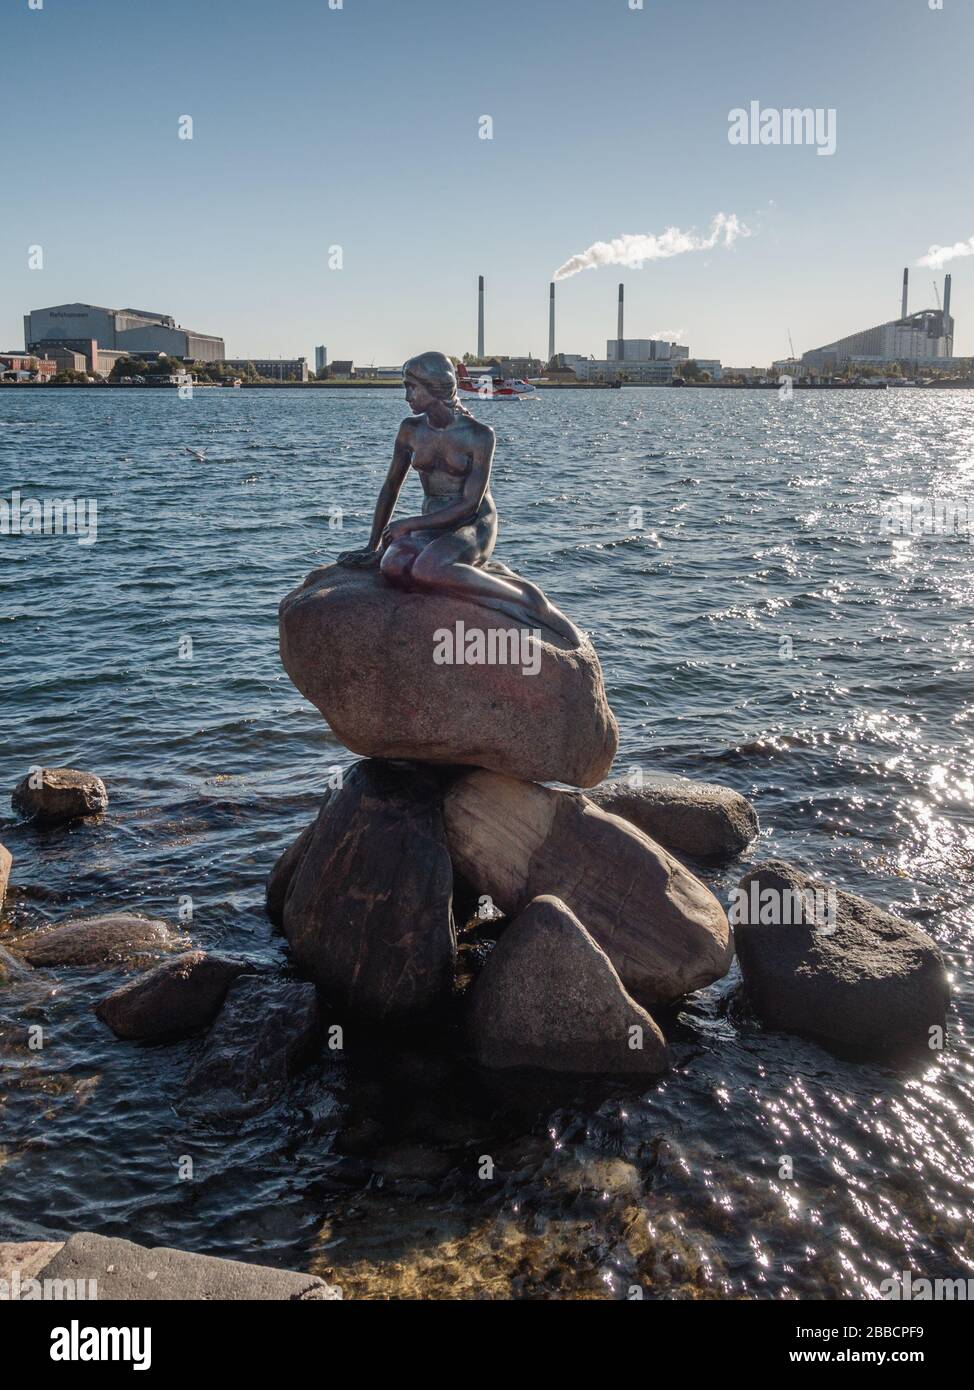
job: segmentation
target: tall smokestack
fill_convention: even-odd
[[[485,355],[485,308],[484,275],[479,275],[478,304],[478,341],[477,352],[478,358],[483,359]]]
[[[908,268],[904,268],[903,275],[902,298],[902,303],[901,318],[904,319],[907,317],[908,309],[908,279],[909,273]]]
[[[953,336],[950,318],[951,276],[948,272],[945,277],[943,301],[943,325],[944,335],[947,340],[946,344],[947,356],[953,356]]]
[[[617,357],[619,361],[624,360],[625,353],[624,342],[624,284],[620,283],[618,289],[618,314],[617,337]]]
[[[550,364],[555,355],[555,282],[550,282],[549,307],[549,337],[548,358]]]

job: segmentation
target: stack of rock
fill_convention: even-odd
[[[281,658],[289,677],[348,749],[363,756],[326,797],[317,819],[280,858],[268,882],[268,911],[287,937],[295,966],[317,983],[327,1004],[345,1016],[397,1026],[429,1018],[455,997],[457,964],[454,900],[481,903],[508,923],[480,969],[466,1004],[473,1051],[483,1065],[592,1073],[657,1073],[666,1067],[666,1045],[652,1013],[726,974],[733,955],[726,912],[706,887],[653,838],[576,791],[543,785],[591,788],[603,780],[616,754],[618,733],[595,650],[586,639],[577,647],[545,628],[535,630],[530,662],[506,660],[520,649],[503,616],[469,601],[390,587],[375,570],[332,566],[315,571],[280,604]]]

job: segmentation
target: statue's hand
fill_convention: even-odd
[[[336,562],[343,567],[360,568],[365,568],[378,565],[381,556],[377,550],[364,549],[357,551],[348,551],[340,553]]]

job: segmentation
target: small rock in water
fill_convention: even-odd
[[[88,1232],[72,1235],[36,1273],[36,1277],[84,1286],[90,1280],[97,1286],[97,1301],[186,1301],[201,1302],[239,1300],[329,1301],[341,1298],[340,1290],[311,1275],[163,1247],[147,1248],[123,1239],[106,1237]]]
[[[319,1030],[319,1015],[315,987],[310,984],[246,974],[231,984],[221,1011],[205,1039],[200,1053],[186,1078],[187,1107],[214,1119],[237,1120],[250,1117],[274,1102],[315,1045]]]
[[[315,828],[313,821],[281,855],[276,862],[268,878],[266,888],[266,911],[271,922],[280,929],[283,927],[285,905],[290,887],[298,868],[309,845]]]
[[[93,774],[68,768],[40,769],[28,774],[13,791],[11,799],[14,810],[39,825],[49,826],[105,812],[108,806],[108,795],[103,781]]]
[[[644,778],[642,785],[634,786],[624,779],[604,783],[586,795],[604,811],[623,818],[669,849],[701,859],[728,859],[740,854],[759,833],[758,816],[752,804],[737,791],[719,784],[696,782],[680,777]]]
[[[942,1046],[949,990],[943,958],[935,943],[915,925],[869,903],[861,897],[823,884],[783,861],[769,861],[742,878],[732,913],[737,952],[747,994],[756,1013],[767,1025],[880,1058]]]
[[[493,1068],[527,1068],[584,1075],[659,1075],[668,1065],[665,1039],[654,1020],[627,993],[608,956],[572,912],[557,898],[547,895],[536,897],[507,929],[485,965],[472,991],[470,1025],[475,1053],[480,1064]]]
[[[391,1024],[405,1023],[429,1013],[450,1000],[456,956],[456,938],[452,915],[453,875],[442,818],[440,790],[436,779],[424,768],[370,760],[356,763],[345,776],[343,790],[328,797],[287,892],[282,925],[296,965],[319,984],[325,1000],[344,1013]]]
[[[135,964],[167,952],[184,949],[186,944],[165,922],[131,914],[118,913],[73,920],[20,937],[8,939],[8,946],[32,966],[82,966],[112,963]]]
[[[2,911],[12,863],[12,856],[5,846],[0,843],[0,911]]]
[[[695,876],[655,842],[630,825],[600,810],[583,795],[478,771],[461,776],[444,798],[444,816],[454,868],[478,897],[486,894],[503,913],[514,916],[541,893],[560,897],[608,955],[628,992],[646,1008],[667,1004],[726,975],[733,957],[728,920],[718,900]]]
[[[113,991],[92,1008],[97,1015],[120,1039],[150,1041],[185,1037],[208,1025],[218,1012],[233,981],[248,968],[242,963],[197,950],[184,953]]]

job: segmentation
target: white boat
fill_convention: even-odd
[[[520,378],[505,378],[492,376],[487,368],[470,375],[466,366],[461,363],[458,367],[458,391],[466,396],[474,395],[483,400],[516,400],[537,398],[538,393],[534,385]]]

